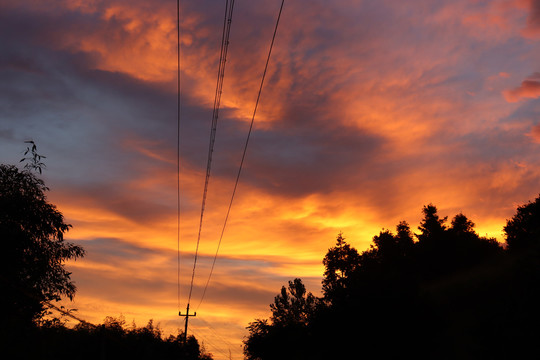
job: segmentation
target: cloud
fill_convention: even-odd
[[[508,102],[517,102],[523,99],[528,98],[537,99],[540,95],[540,73],[535,72],[522,82],[520,86],[510,90],[504,90],[503,94],[505,98]]]
[[[108,301],[122,301],[122,293],[130,294],[130,304],[146,305],[164,300],[160,293],[168,293],[176,290],[176,274],[177,256],[176,251],[161,248],[158,244],[135,245],[129,241],[113,238],[98,238],[87,240],[77,240],[77,244],[82,245],[88,254],[82,261],[72,261],[67,265],[74,273],[79,282],[84,282],[87,289],[91,286],[91,293],[102,292]],[[278,267],[282,266],[283,260],[277,257],[269,257],[265,259],[233,257],[222,255],[219,259],[219,266],[215,270],[209,301],[220,301],[215,299],[240,302],[246,305],[257,303],[260,297],[271,298],[274,290],[267,289],[267,284],[272,283],[279,290],[280,283],[287,280],[283,275],[276,276]],[[194,296],[199,300],[203,290],[213,257],[201,254],[198,262],[197,279],[194,285]],[[186,260],[183,253],[181,266],[182,284],[182,292],[186,293],[192,262]],[[252,282],[262,278],[268,278],[265,284]],[[169,302],[175,299],[165,296]]]
[[[540,143],[540,124],[536,124],[538,125],[533,126],[529,134],[533,140],[534,141],[537,143]]]
[[[497,236],[518,203],[536,194],[540,176],[537,143],[524,140],[525,133],[538,141],[538,126],[531,127],[540,111],[535,102],[510,103],[540,95],[540,74],[532,74],[517,89],[512,87],[513,76],[535,64],[534,43],[520,36],[525,8],[531,9],[529,23],[537,22],[534,2],[415,1],[410,7],[391,0],[378,2],[302,0],[285,5],[239,185],[202,315],[241,340],[246,322],[268,314],[268,304],[286,281],[298,276],[309,282],[310,291],[320,291],[321,259],[340,231],[362,252],[381,228],[392,228],[401,220],[408,220],[414,230],[420,218],[422,205],[433,203],[448,217],[463,211],[477,223],[479,233]],[[113,0],[21,1],[0,4],[0,139],[1,162],[17,162],[24,138],[32,136],[47,159],[46,183],[51,187],[49,198],[74,226],[67,238],[88,248],[88,257],[70,265],[79,288],[76,299],[82,315],[90,314],[96,321],[121,312],[143,325],[149,318],[165,320],[171,329],[178,328],[176,282],[176,71],[175,5],[169,1]],[[194,289],[197,298],[201,293],[213,259],[234,184],[279,4],[268,2],[244,2],[235,6],[218,128]],[[211,1],[182,2],[182,88],[180,160],[182,289],[181,302],[185,300],[198,230],[222,22],[222,9]]]
[[[540,1],[536,0],[527,0],[529,13],[527,18],[527,22],[526,26],[522,31],[523,36],[530,38],[538,38],[540,34]]]

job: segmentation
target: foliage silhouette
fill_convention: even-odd
[[[97,326],[81,323],[72,328],[67,328],[60,323],[54,322],[34,328],[31,334],[33,340],[25,339],[33,345],[25,348],[21,358],[34,359],[53,359],[57,360],[70,359],[90,360],[97,359],[155,359],[196,360],[212,360],[211,354],[205,353],[194,336],[189,336],[185,344],[182,332],[175,336],[171,335],[164,338],[161,329],[150,320],[146,326],[138,327],[134,324],[128,328],[123,318],[106,317],[103,323]]]
[[[518,207],[516,215],[511,219],[507,221],[507,225],[503,228],[506,234],[506,240],[509,250],[516,250],[525,249],[529,250],[534,247],[540,247],[540,195],[534,202],[530,202],[522,206]]]
[[[283,286],[280,294],[275,297],[274,303],[270,305],[272,313],[272,317],[271,319],[274,324],[280,324],[284,325],[293,324],[306,324],[316,305],[315,297],[310,293],[306,293],[305,287],[300,279],[296,279],[293,281],[289,281],[288,290]]]
[[[64,241],[63,235],[72,226],[65,223],[63,216],[54,205],[48,203],[45,193],[48,189],[43,182],[28,170],[21,171],[13,165],[0,165],[0,234],[3,242],[0,261],[1,273],[0,281],[4,290],[0,302],[10,334],[14,328],[27,328],[43,314],[45,301],[60,300],[62,295],[71,299],[75,295],[76,288],[70,278],[70,273],[64,267],[64,262],[69,259],[74,259],[84,256],[84,251],[81,247]]]
[[[41,174],[43,170],[46,166],[41,160],[47,157],[40,155],[37,151],[37,146],[33,140],[29,140],[24,142],[29,144],[26,149],[24,153],[24,157],[19,161],[22,162],[26,161],[24,169],[28,171],[35,171]],[[26,157],[30,153],[32,157]]]
[[[325,298],[330,301],[333,298],[337,298],[346,290],[349,277],[356,269],[359,264],[360,257],[356,249],[352,248],[346,241],[341,232],[337,237],[336,244],[333,248],[329,249],[323,261],[325,267],[324,278],[322,282],[323,286],[323,290],[325,294]]]
[[[436,206],[429,204],[422,209],[423,217],[418,228],[419,233],[413,235],[407,222],[399,222],[395,233],[384,229],[374,237],[371,246],[361,253],[345,242],[343,235],[339,233],[335,246],[329,249],[323,260],[325,270],[322,285],[323,296],[309,301],[314,305],[299,322],[294,312],[281,312],[279,317],[272,316],[269,320],[259,319],[247,326],[250,334],[245,341],[244,353],[248,359],[269,359],[292,358],[302,359],[355,358],[401,358],[407,356],[423,359],[485,359],[513,358],[540,353],[537,325],[540,319],[540,236],[540,196],[533,202],[519,207],[516,214],[504,227],[507,245],[504,249],[495,239],[479,236],[474,229],[475,224],[463,214],[457,214],[448,225],[448,218],[439,216]],[[288,285],[290,294],[292,284],[302,282],[298,279]],[[287,299],[283,290],[278,300]],[[294,329],[281,325],[296,324]],[[270,306],[273,312],[277,309],[275,303]]]
[[[280,294],[275,297],[274,303],[269,306],[272,312],[271,320],[257,320],[251,323],[248,328],[251,334],[250,338],[245,341],[245,346],[247,359],[257,359],[260,355],[251,356],[251,354],[265,354],[266,358],[273,359],[300,359],[306,356],[306,352],[310,343],[308,325],[311,318],[317,307],[317,300],[311,293],[307,293],[304,285],[300,279],[296,279],[290,282],[288,288],[282,287]]]

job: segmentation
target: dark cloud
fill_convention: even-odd
[[[42,73],[39,63],[33,59],[25,57],[18,57],[15,55],[8,57],[4,55],[0,55],[0,71],[12,70],[13,71],[20,71],[39,74]]]
[[[528,37],[538,37],[540,34],[540,0],[529,0],[529,13],[527,19],[527,24],[523,31],[523,34]]]
[[[83,246],[87,254],[85,259],[95,262],[105,264],[113,264],[117,262],[130,261],[144,261],[144,260],[157,255],[166,255],[163,250],[159,250],[158,248],[152,248],[131,243],[125,240],[116,238],[94,238],[96,239],[78,240],[76,244]]]
[[[157,151],[165,158],[171,158],[176,144],[176,96],[168,90],[169,84],[142,81],[124,73],[96,69],[99,57],[96,53],[73,50],[59,45],[66,34],[83,36],[93,31],[103,21],[95,15],[64,12],[32,12],[12,9],[0,15],[2,53],[0,55],[0,116],[4,134],[9,134],[14,142],[34,137],[42,149],[47,149],[48,161],[51,169],[57,169],[62,173],[61,184],[69,185],[70,181],[106,182],[112,178],[123,177],[142,162],[141,154],[131,149],[122,148],[125,138],[140,137],[161,143]],[[189,105],[189,94],[184,95],[182,130],[183,136],[182,151],[185,161],[203,166],[207,122],[201,120],[208,110]],[[74,168],[87,174],[82,177],[74,172]]]
[[[357,181],[357,173],[363,170],[367,172],[372,168],[375,153],[380,149],[381,139],[352,127],[349,132],[331,130],[316,118],[312,118],[312,123],[307,127],[303,128],[301,123],[293,123],[287,129],[281,128],[254,134],[245,174],[247,180],[267,191],[285,196],[303,196],[320,192],[326,192],[350,186],[352,182]]]

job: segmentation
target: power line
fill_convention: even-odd
[[[26,296],[32,298],[40,303],[42,303],[50,308],[54,309],[63,314],[82,323],[93,327],[97,327],[97,326],[89,322],[74,315],[70,312],[63,309],[51,303],[51,301],[43,299],[41,296],[39,296],[20,285],[12,281],[1,275],[0,276],[0,282],[21,292]]]
[[[216,329],[214,329],[212,325],[200,317],[197,318],[197,319],[207,326],[208,330],[213,333],[214,336],[216,337],[228,346],[230,347],[234,347],[235,346],[225,339],[220,335],[219,334]]]
[[[189,313],[191,299],[197,262],[205,206],[211,168],[212,157],[214,149],[218,115],[222,91],[227,52],[228,52],[230,29],[234,5],[234,0],[227,0],[226,2],[223,27],[222,38],[215,96],[209,145],[207,164],[207,168],[201,208],[199,227],[196,246],[189,292],[185,314],[179,312],[179,316],[185,316],[185,322],[184,341],[187,341],[187,335],[189,316],[196,316],[196,311],[192,314]]]
[[[180,69],[180,0],[177,0],[176,18],[177,26],[177,170],[177,234],[177,306],[180,310],[180,107]]]
[[[50,302],[48,301],[43,301],[46,305],[55,310],[61,313],[66,316],[78,321],[86,325],[96,328],[97,326],[89,322],[74,315],[70,312],[58,307]]]
[[[206,339],[199,333],[196,330],[195,332],[192,328],[192,332],[199,338],[203,340],[203,346],[205,342],[211,346],[213,347],[214,351],[218,352],[222,355],[226,357],[228,357],[228,354],[224,353],[222,349]]]
[[[236,192],[244,162],[254,122],[264,83],[270,59],[276,36],[278,27],[284,4],[284,0],[282,0],[275,26],[268,54],[263,72],[259,89],[255,104],[253,113],[245,144],[233,190],[228,208],[218,243],[217,249],[213,261],[211,268],[201,299],[197,308],[199,308],[204,298],[212,275],[226,226],[230,213]]]
[[[207,166],[204,189],[203,193],[198,233],[193,268],[190,287],[188,298],[188,307],[190,302],[192,294],[194,279],[200,241],[204,213],[210,175],[212,159],[214,148],[218,116],[223,84],[226,59],[228,50],[230,30],[234,5],[234,0],[227,0],[225,10],[222,37],[219,65],[216,87],[212,120],[208,153]]]

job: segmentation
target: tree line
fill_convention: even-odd
[[[212,356],[200,346],[197,339],[191,335],[185,339],[182,333],[165,337],[159,326],[154,325],[152,319],[143,327],[137,327],[134,322],[128,327],[123,317],[116,318],[107,316],[102,324],[96,325],[82,322],[72,327],[66,327],[61,319],[42,320],[40,325],[33,328],[28,334],[33,336],[32,346],[25,351],[24,358],[29,359],[78,359],[82,360],[109,359],[164,359],[187,360],[211,360]]]
[[[325,268],[322,284],[322,297],[307,293],[301,279],[295,279],[283,287],[270,306],[272,315],[267,319],[257,319],[248,325],[249,336],[244,340],[244,353],[248,360],[293,359],[377,359],[413,357],[423,359],[486,359],[538,357],[540,353],[538,322],[540,315],[540,196],[534,201],[520,206],[504,228],[505,244],[500,244],[495,239],[478,235],[471,220],[459,213],[449,222],[447,217],[440,217],[435,205],[424,206],[418,233],[413,234],[407,222],[400,222],[394,231],[384,230],[374,237],[369,248],[360,253],[341,234],[322,260]]]

